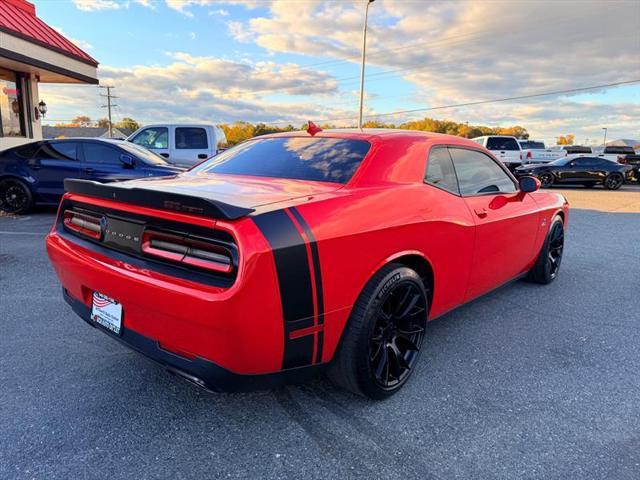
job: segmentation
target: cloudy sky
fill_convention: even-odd
[[[602,140],[602,127],[609,128],[609,138],[640,138],[640,83],[573,94],[442,109],[436,107],[636,80],[640,80],[640,0],[555,1],[518,0],[500,1],[377,0],[370,9],[365,113],[372,118],[396,123],[425,116],[493,126],[523,125],[536,138],[552,142],[557,135],[574,133],[578,142]],[[365,0],[128,0],[35,0],[38,16],[64,33],[100,62],[99,75],[102,84],[114,85],[118,97],[116,119],[127,115],[144,123],[193,121],[226,122],[241,120],[299,125],[308,119],[342,124],[355,122],[358,100],[360,50]],[[49,86],[41,86],[41,95],[50,106],[48,120],[54,123],[85,114],[95,119],[106,115],[96,86]],[[385,113],[430,108],[434,110],[390,115]]]

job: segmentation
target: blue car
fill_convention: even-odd
[[[36,204],[57,204],[64,192],[64,179],[77,178],[105,182],[128,180],[144,177],[174,175],[185,170],[167,163],[161,156],[130,142],[106,139],[96,139],[72,138],[32,142],[0,152],[0,209],[13,213],[24,213]]]

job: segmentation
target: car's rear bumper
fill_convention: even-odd
[[[63,295],[65,300],[80,317],[91,326],[100,330],[110,337],[148,357],[163,366],[171,373],[179,376],[205,389],[217,392],[235,392],[274,388],[280,385],[305,381],[322,372],[327,364],[321,364],[284,370],[275,373],[263,374],[239,374],[224,368],[211,361],[198,357],[191,359],[180,356],[163,349],[158,341],[143,335],[131,329],[123,328],[121,335],[117,336],[99,327],[91,319],[91,308],[79,300],[72,297],[67,290],[63,288]]]

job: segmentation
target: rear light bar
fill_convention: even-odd
[[[96,216],[85,213],[72,210],[65,210],[63,223],[65,227],[74,232],[97,240],[100,240],[102,232],[101,229],[101,216]]]
[[[154,257],[218,273],[229,274],[233,271],[233,259],[232,252],[225,246],[197,239],[151,230],[146,230],[143,235],[141,249],[144,254]]]

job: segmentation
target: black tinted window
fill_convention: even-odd
[[[120,164],[120,152],[116,149],[109,146],[96,143],[84,143],[84,157],[86,162],[94,163],[113,164]]]
[[[169,148],[168,139],[168,129],[165,127],[150,127],[143,130],[132,139],[133,143],[152,149],[165,149]]]
[[[522,149],[545,149],[545,145],[543,142],[529,141],[521,141],[523,142],[519,142]]]
[[[606,154],[633,154],[635,153],[632,147],[622,146],[607,146],[604,150],[605,155]]]
[[[207,149],[208,147],[206,130],[202,128],[188,127],[179,127],[175,129],[176,149]]]
[[[193,172],[200,172],[270,177],[345,183],[351,178],[370,148],[370,144],[366,141],[334,138],[282,137],[251,140],[226,151],[201,165]]]
[[[518,142],[514,138],[506,137],[489,137],[487,143],[487,149],[492,150],[512,151],[516,150],[518,151],[520,150]]]
[[[78,144],[75,142],[54,142],[50,143],[44,143],[38,153],[37,157],[40,159],[47,158],[47,159],[68,160],[74,161],[78,159],[77,152],[77,148]]]
[[[565,146],[564,149],[568,154],[579,154],[592,153],[591,149],[590,147],[578,146]]]
[[[600,159],[591,157],[581,157],[583,158],[578,158],[574,160],[573,159],[572,165],[578,167],[578,168],[587,167],[597,166],[604,162]]]
[[[425,178],[425,182],[446,190],[452,193],[459,194],[458,184],[452,161],[447,148],[434,148],[430,150]]]
[[[458,148],[450,148],[449,150],[455,169],[458,181],[460,192],[463,195],[475,195],[496,192],[510,193],[517,191],[513,181],[497,163],[490,157],[480,152]]]
[[[31,143],[18,147],[14,149],[14,153],[18,156],[22,158],[33,158],[40,147],[40,143],[38,142],[36,143]]]

